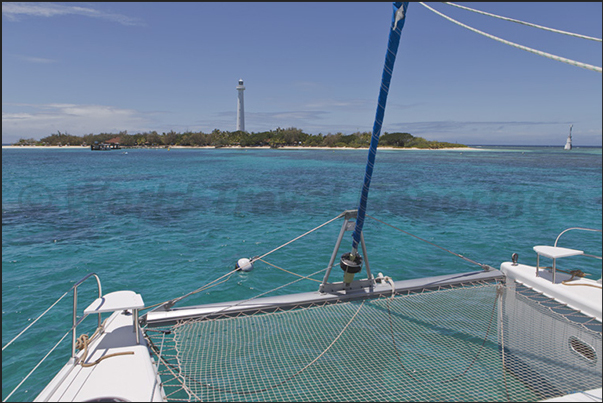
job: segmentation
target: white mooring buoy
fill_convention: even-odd
[[[248,272],[252,270],[253,270],[253,264],[250,259],[246,258],[242,258],[237,261],[236,268],[243,271]]]

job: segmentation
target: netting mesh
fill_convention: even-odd
[[[317,305],[290,310],[184,322],[173,326],[169,335],[148,332],[156,349],[161,349],[164,387],[171,400],[232,401],[470,401],[535,400],[601,386],[601,360],[590,361],[568,347],[557,353],[553,340],[537,338],[543,329],[565,340],[575,337],[601,351],[601,323],[575,312],[554,312],[564,306],[551,307],[529,295],[523,295],[524,288],[493,283],[482,283],[373,299]],[[522,333],[535,311],[547,317],[532,330]]]

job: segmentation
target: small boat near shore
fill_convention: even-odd
[[[118,144],[99,143],[101,144],[92,144],[89,148],[93,151],[105,151],[112,150],[121,149],[119,144]]]

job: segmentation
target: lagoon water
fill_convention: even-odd
[[[357,208],[367,155],[367,150],[165,149],[92,152],[88,149],[2,149],[2,342],[3,346],[85,275],[94,272],[100,276],[104,293],[125,289],[141,293],[147,306],[186,294],[232,270],[238,258],[261,255],[323,223],[347,209]],[[517,252],[520,263],[535,264],[537,258],[531,247],[538,244],[553,244],[558,233],[569,227],[602,228],[602,148],[576,148],[568,152],[559,147],[483,147],[479,150],[397,151],[379,150],[369,194],[368,214],[468,258],[497,268]],[[477,270],[477,266],[368,218],[364,230],[371,269],[399,280]],[[70,328],[72,303],[70,294],[2,354],[2,393],[3,399]],[[339,220],[264,258],[270,263],[306,276],[326,267],[341,226]],[[251,273],[236,273],[227,282],[180,302],[180,306],[248,298],[297,279],[259,261]],[[66,361],[70,352],[69,336],[10,400],[32,400]],[[601,256],[601,234],[573,230],[562,237],[559,246],[582,248],[585,252]],[[579,257],[559,261],[560,269],[580,268],[595,278],[601,277],[601,261]],[[79,288],[79,314],[96,296],[96,284],[92,279]],[[317,283],[305,280],[268,295],[316,290]],[[93,330],[96,321],[90,318],[82,327],[82,332]],[[351,236],[348,232],[341,254],[351,247]],[[333,280],[340,281],[340,269],[334,268]]]

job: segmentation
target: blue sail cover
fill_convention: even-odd
[[[408,2],[393,2],[393,8],[392,23],[390,31],[388,45],[382,77],[382,81],[379,95],[377,108],[369,151],[363,186],[357,216],[355,227],[353,234],[353,242],[352,246],[354,254],[357,250],[361,234],[366,213],[367,200],[380,133],[384,116],[385,108],[392,74],[399,43],[401,33],[405,20]]]

